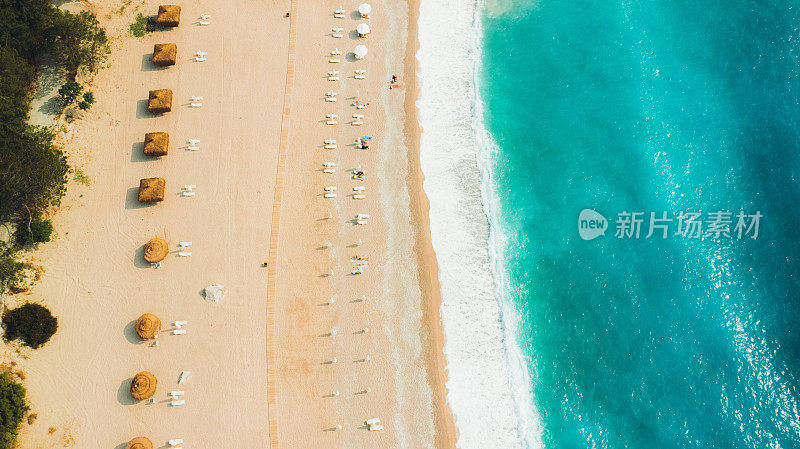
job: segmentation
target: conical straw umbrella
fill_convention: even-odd
[[[130,390],[131,395],[134,399],[139,400],[150,398],[155,394],[157,383],[156,377],[151,373],[147,371],[143,371],[135,375],[131,383]]]
[[[139,336],[141,338],[145,340],[154,338],[161,328],[161,320],[156,316],[149,313],[145,313],[136,320],[135,327],[136,332]]]
[[[129,441],[125,447],[125,449],[153,449],[153,444],[148,438],[144,437],[136,437]]]
[[[144,260],[150,263],[156,263],[161,261],[166,258],[166,257],[169,252],[169,248],[168,244],[164,239],[158,238],[153,238],[144,245]]]

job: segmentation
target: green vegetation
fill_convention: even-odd
[[[73,179],[78,182],[86,186],[91,186],[91,180],[89,176],[80,168],[74,168],[73,173]]]
[[[61,98],[63,102],[65,107],[70,105],[75,102],[82,92],[84,87],[75,81],[68,81],[59,88],[58,93]]]
[[[18,427],[22,421],[25,413],[30,409],[26,404],[26,389],[20,384],[14,381],[8,373],[2,373],[0,376],[0,449],[9,449],[15,446],[18,434]]]
[[[24,226],[18,227],[18,239],[22,245],[37,243],[45,243],[50,241],[53,230],[53,226],[51,220],[35,220]]]
[[[149,18],[141,13],[138,14],[134,22],[130,25],[129,30],[131,34],[135,37],[143,37],[147,32],[151,31],[149,24]]]
[[[17,291],[24,290],[23,286],[26,279],[25,269],[29,267],[26,263],[20,261],[18,252],[14,247],[10,246],[4,242],[0,242],[0,294],[4,291]]]
[[[79,72],[91,73],[98,70],[107,57],[109,46],[106,34],[93,13],[85,11],[76,14],[58,9],[48,0],[1,0],[0,5],[0,78],[0,181],[0,223],[14,220],[24,223],[38,219],[47,207],[58,204],[64,193],[69,169],[65,155],[53,146],[53,132],[27,124],[37,70],[36,64],[47,54],[65,70],[68,82],[58,91],[67,104],[79,101],[79,107],[88,109],[94,101],[94,94],[79,96],[84,89],[74,81]]]
[[[8,340],[20,339],[28,346],[35,349],[40,347],[46,343],[55,333],[58,327],[57,318],[52,315],[49,309],[41,305],[33,303],[26,303],[20,307],[6,312],[2,319],[5,330],[4,337]]]
[[[95,103],[95,99],[93,93],[94,92],[85,92],[83,95],[83,100],[78,103],[78,107],[83,110],[87,110],[91,108],[91,106]]]

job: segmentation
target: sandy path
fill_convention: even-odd
[[[36,254],[48,271],[29,298],[44,301],[60,318],[60,330],[49,344],[21,362],[26,371],[30,400],[40,419],[22,435],[24,447],[62,447],[65,436],[77,447],[118,447],[134,435],[148,435],[159,448],[170,438],[182,438],[191,446],[224,447],[236,440],[239,447],[266,447],[268,440],[266,374],[266,270],[259,266],[267,253],[286,66],[288,23],[282,16],[289,3],[242,0],[233,3],[213,1],[183,2],[183,23],[176,29],[116,42],[109,68],[99,74],[94,88],[98,101],[92,114],[75,126],[79,137],[70,145],[92,182],[91,187],[72,185],[64,207],[55,217],[59,237]],[[173,320],[189,320],[188,335],[171,337],[164,331],[158,349],[139,343],[132,335],[132,321],[145,311],[157,314],[168,329]],[[155,235],[165,236],[175,250],[177,241],[193,241],[191,259],[170,255],[158,271],[141,262],[141,245]],[[129,378],[145,368],[160,378],[156,405],[132,404],[127,394]],[[167,201],[143,208],[134,200],[139,178],[160,175],[167,179]],[[171,132],[171,153],[160,160],[145,159],[140,153],[144,132],[160,130]],[[172,88],[175,94],[174,111],[155,118],[144,110],[148,88]],[[176,67],[155,70],[148,61],[156,42],[178,42],[180,59]],[[164,402],[183,369],[192,371],[195,377],[180,388],[186,391],[186,406],[171,408]],[[207,303],[198,293],[211,281],[229,286],[229,297],[217,304]],[[182,184],[198,184],[197,198],[179,197]],[[190,110],[186,105],[191,94],[204,96],[204,108]],[[199,49],[210,52],[207,63],[189,62],[190,54]],[[212,25],[204,28],[192,23],[201,12],[212,14]],[[201,138],[201,151],[191,153],[184,148],[187,138]],[[155,12],[158,2],[146,1],[143,12]],[[103,2],[97,6],[104,18]]]

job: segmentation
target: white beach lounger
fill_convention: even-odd
[[[172,406],[180,406],[185,404],[185,400],[174,400],[170,402],[171,407]]]
[[[200,147],[198,146],[189,146],[188,145],[187,150],[192,151],[199,151]]]
[[[198,62],[203,62],[207,61],[207,57],[195,57],[195,61]]]
[[[323,169],[323,173],[330,174],[335,174],[335,169],[331,168],[325,168],[327,169]]]
[[[188,139],[188,143],[192,145],[196,145],[200,143],[200,139]]]
[[[329,76],[328,79],[330,81],[338,81],[341,79],[337,76]]]
[[[174,335],[182,335],[186,334],[187,331],[183,329],[175,329],[177,330],[173,330],[172,333]]]
[[[184,247],[191,246],[192,244],[192,242],[188,241],[184,242],[179,242],[179,246]]]
[[[203,99],[203,97],[197,96],[191,96],[192,102],[201,102]]]
[[[321,164],[327,168],[335,167],[335,162],[323,162],[323,164]]]
[[[334,14],[334,18],[338,18],[343,19],[345,18],[345,15],[343,14]]]
[[[331,50],[330,54],[335,56],[342,55],[343,53],[342,51],[337,49]]]
[[[356,75],[355,74],[354,79],[357,79],[362,80],[366,78],[366,76],[364,75]]]
[[[339,63],[341,62],[340,59],[330,59],[329,62],[332,63]]]
[[[189,323],[185,320],[181,320],[179,321],[175,321],[174,323],[175,327],[180,328],[181,328]]]
[[[193,253],[189,252],[182,251],[178,253],[179,258],[180,257],[191,257],[191,254]]]
[[[324,189],[324,191],[329,192],[336,191],[337,189],[337,187],[333,186],[325,186]]]
[[[333,69],[328,72],[329,77],[330,76],[337,76],[339,75],[339,71]]]
[[[325,100],[327,102],[336,102],[339,100],[335,97],[326,97]]]
[[[200,19],[205,20],[207,20],[211,18],[211,15],[209,14],[201,14],[200,17]]]
[[[170,392],[170,396],[177,397],[181,396],[185,394],[185,391],[181,390],[174,390]]]
[[[368,106],[365,104],[359,104],[355,106],[357,107],[355,108],[360,109],[364,109]]]
[[[192,191],[191,190],[197,188],[197,185],[184,185],[184,189]]]
[[[359,121],[355,121],[351,122],[351,125],[354,126],[359,126],[363,125],[363,122]]]
[[[353,114],[352,117],[356,119],[362,119],[366,116],[362,114]]]
[[[341,34],[335,33],[334,32],[331,36],[335,38],[343,38],[343,35]]]
[[[353,195],[353,198],[356,199],[365,199],[366,197],[366,195],[361,194],[360,194]]]
[[[182,384],[191,379],[192,375],[190,371],[182,371],[179,376],[178,382],[176,383],[181,384]]]
[[[203,26],[207,26],[210,25],[210,21],[198,21],[199,25]]]
[[[203,106],[203,103],[190,103],[190,107],[197,108],[199,108]]]
[[[367,225],[368,223],[368,221],[364,220],[358,220],[355,222],[359,225]]]
[[[327,145],[323,148],[327,149],[332,150],[337,148],[337,146],[335,145]]]
[[[328,198],[336,198],[337,196],[337,194],[335,193],[327,193],[323,195],[325,196],[323,197]]]
[[[325,96],[332,97],[338,96],[338,93],[333,91],[327,91]]]
[[[326,118],[330,119],[334,119],[338,118],[338,114],[332,113],[327,113],[326,116]]]
[[[353,72],[356,74],[364,74],[368,71],[365,69],[357,69]]]
[[[334,139],[327,139],[323,142],[326,144],[336,144],[336,140]]]
[[[369,219],[370,217],[370,215],[368,214],[362,214],[360,213],[357,215],[358,219]]]
[[[182,196],[187,197],[194,197],[196,194],[196,192],[190,191],[184,191],[183,193],[182,191]]]
[[[197,50],[196,53],[197,56],[202,57],[206,57],[208,53],[209,52],[205,51]]]
[[[168,441],[170,447],[175,447],[183,443],[183,439],[172,439]]]
[[[325,122],[327,123],[325,124],[330,125],[338,125],[338,121],[334,120],[329,120]]]
[[[353,191],[363,192],[366,188],[365,186],[355,186],[354,188],[353,186]]]

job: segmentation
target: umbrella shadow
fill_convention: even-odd
[[[117,393],[117,400],[120,404],[125,405],[132,405],[138,402],[132,397],[130,393],[130,389],[133,378],[128,378],[121,383]]]
[[[136,109],[136,119],[152,118],[162,114],[156,114],[149,112],[148,107],[149,99],[143,99],[137,100]]]
[[[126,339],[129,343],[134,344],[140,345],[146,343],[147,341],[140,338],[135,329],[135,325],[136,321],[135,320],[128,323],[125,327],[123,332]]]
[[[132,187],[127,189],[126,193],[125,206],[126,209],[138,209],[148,207],[157,203],[142,203],[138,201],[139,187]]]
[[[144,260],[144,244],[135,250],[134,257],[134,266],[137,268],[147,268],[152,269],[152,264]]]
[[[162,71],[167,69],[171,66],[160,66],[153,64],[152,59],[155,53],[149,53],[142,56],[142,60],[141,69],[142,72],[155,71]]]
[[[144,142],[134,142],[131,146],[131,153],[130,162],[142,162],[154,160],[158,160],[161,158],[156,156],[155,158],[147,156],[143,153],[144,146]]]

